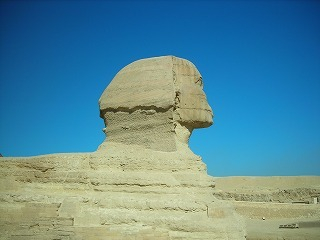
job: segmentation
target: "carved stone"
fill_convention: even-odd
[[[123,143],[129,145],[133,144],[143,146],[155,150],[170,152],[175,151],[181,146],[187,145],[193,129],[207,127],[213,123],[212,119],[213,115],[212,111],[207,101],[203,88],[202,77],[197,69],[190,61],[172,56],[165,56],[139,60],[132,63],[125,67],[117,74],[99,99],[100,115],[104,120],[106,127],[106,141]]]

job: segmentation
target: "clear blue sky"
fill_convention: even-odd
[[[135,60],[154,56],[173,55],[191,60],[203,75],[204,87],[209,102],[215,113],[214,125],[207,129],[195,130],[190,141],[190,146],[195,153],[202,156],[210,174],[216,176],[241,175],[320,175],[320,1],[201,1],[0,1],[1,34],[0,71],[0,152],[5,156],[28,156],[64,152],[93,152],[104,139],[103,120],[99,118],[98,100],[104,89],[121,68]]]

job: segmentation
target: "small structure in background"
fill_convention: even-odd
[[[295,228],[299,228],[299,224],[297,223],[291,223],[293,224],[289,224],[279,225],[279,228],[289,228],[294,229]]]
[[[320,193],[315,193],[317,194],[311,195],[311,196],[313,200],[313,204],[319,204],[320,194]]]
[[[3,156],[0,152],[0,157],[4,157]]]

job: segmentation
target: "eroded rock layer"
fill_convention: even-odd
[[[212,194],[214,186],[213,178],[207,175],[205,166],[199,156],[174,153],[158,152],[137,147],[122,146],[118,144],[109,143],[107,156],[98,152],[85,154],[61,154],[42,156],[30,158],[3,158],[0,162],[1,191],[0,196],[0,205],[1,215],[0,219],[2,239],[194,239],[242,239],[244,235],[244,228],[242,220],[238,217],[231,205],[223,201],[216,200]]]

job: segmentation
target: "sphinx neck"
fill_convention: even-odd
[[[166,152],[172,152],[189,149],[188,144],[192,129],[173,120],[173,112],[171,108],[167,111],[159,112],[151,112],[153,113],[138,110],[133,112],[105,112],[103,118],[107,119],[105,128],[106,138],[105,142],[111,142],[120,143],[126,145],[137,145],[149,149]],[[103,145],[99,148],[103,148]]]

